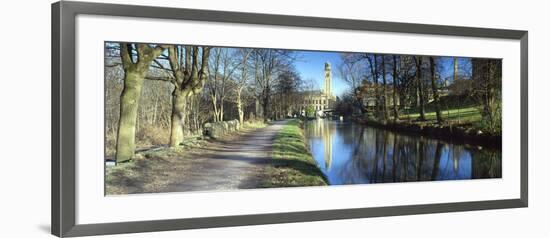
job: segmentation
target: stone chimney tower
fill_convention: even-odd
[[[324,87],[326,95],[328,96],[332,96],[332,90],[331,73],[331,66],[329,62],[326,62],[325,65],[325,87]]]

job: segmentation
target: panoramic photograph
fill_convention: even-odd
[[[363,185],[379,183],[417,182],[486,179],[502,178],[502,59],[469,57],[392,54],[381,52],[343,52],[125,42],[104,42],[104,133],[105,195],[202,191],[223,191],[293,187],[346,185]]]

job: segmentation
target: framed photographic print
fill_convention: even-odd
[[[527,207],[527,83],[527,31],[308,17],[62,1],[52,5],[52,234],[62,237],[295,222],[523,207]]]

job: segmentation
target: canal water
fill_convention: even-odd
[[[444,141],[408,134],[403,134],[343,121],[322,119],[307,122],[305,126],[305,133],[308,140],[312,154],[318,165],[327,177],[331,185],[401,182],[416,181],[453,180],[494,178],[501,178],[502,174],[501,167],[502,156],[500,150],[491,149],[478,146],[455,144]]]

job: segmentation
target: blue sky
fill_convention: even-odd
[[[453,66],[454,57],[441,57],[437,60],[440,60],[436,63],[439,65],[439,72],[443,79],[447,78],[452,76],[454,71]],[[459,72],[459,73],[467,68],[471,67],[471,58],[467,58],[461,57],[463,58],[458,58]]]
[[[349,88],[346,82],[341,79],[338,72],[337,67],[341,62],[340,58],[339,53],[327,52],[303,51],[298,51],[297,54],[298,59],[295,63],[296,69],[300,74],[303,80],[313,79],[316,83],[317,89],[324,89],[324,66],[325,62],[329,62],[331,64],[332,74],[332,88],[333,94],[337,96],[341,96],[343,92]]]
[[[342,62],[339,53],[331,52],[303,51],[296,51],[298,60],[294,63],[303,80],[313,79],[316,83],[318,89],[324,89],[324,66],[325,62],[329,62],[331,64],[332,72],[333,94],[340,97],[345,91],[349,89],[349,85],[344,80],[339,77],[338,69],[338,65]],[[440,57],[438,62],[439,72],[442,78],[447,78],[453,75],[453,57]],[[470,60],[469,58],[459,58],[459,66],[468,65]],[[462,66],[461,68],[458,70],[462,70]]]

